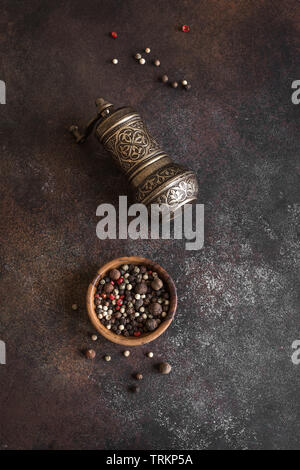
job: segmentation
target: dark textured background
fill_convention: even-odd
[[[0,447],[24,449],[64,448],[147,449],[223,449],[300,448],[299,367],[291,363],[292,342],[299,337],[299,119],[300,108],[291,103],[291,82],[299,77],[299,6],[296,0],[235,1],[225,0],[104,1],[2,0],[0,23],[1,79],[7,83],[7,105],[0,106],[1,156],[1,299],[0,338],[7,343],[7,366],[0,366]],[[96,208],[101,202],[116,202],[128,189],[124,178],[94,139],[79,148],[66,131],[75,120],[83,123],[94,114],[94,99],[102,95],[119,106],[128,104],[139,109],[152,133],[176,160],[196,170],[200,184],[199,201],[205,204],[205,248],[197,252],[186,252],[183,241],[99,241],[96,237]],[[149,347],[136,348],[128,360],[122,357],[120,348],[101,339],[96,343],[97,359],[87,362],[79,351],[91,344],[89,336],[93,331],[85,310],[85,292],[98,266],[119,255],[146,255],[163,265],[172,275],[178,287],[179,305],[176,319],[166,334],[150,346],[156,355],[152,362],[143,356]],[[161,70],[149,65],[140,67],[131,56],[148,45],[161,61]],[[192,91],[174,90],[159,83],[158,78],[164,71],[173,79],[187,78],[192,84]],[[127,390],[132,372],[139,370],[145,374],[140,395],[130,395]],[[174,367],[169,377],[158,376],[152,365],[166,357]],[[184,22],[192,27],[188,35],[177,30]],[[110,364],[102,360],[104,352],[113,355]],[[116,41],[108,35],[113,29],[120,34]],[[109,63],[114,56],[119,59],[118,67]],[[77,313],[71,310],[73,302],[79,305]]]

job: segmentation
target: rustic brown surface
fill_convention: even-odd
[[[0,447],[24,449],[104,448],[108,449],[299,448],[299,367],[291,362],[291,343],[299,337],[299,127],[299,108],[291,103],[291,81],[300,79],[296,43],[299,37],[299,10],[297,0],[112,1],[2,0],[0,22],[1,78],[7,85],[7,104],[0,107],[1,153],[1,288],[0,338],[7,344],[7,365],[0,365]],[[94,113],[94,99],[101,95],[117,105],[133,105],[143,116],[151,132],[176,161],[196,170],[200,185],[199,202],[205,203],[205,248],[197,252],[185,250],[183,241],[99,241],[96,237],[96,207],[103,202],[117,203],[119,194],[127,194],[127,182],[93,138],[83,146],[75,145],[66,129],[78,119],[82,124]],[[152,361],[144,356],[147,346],[136,349],[127,360],[121,354],[121,347],[101,339],[93,346],[98,354],[94,361],[85,360],[80,351],[91,346],[90,335],[93,331],[85,309],[85,292],[98,267],[113,258],[127,255],[145,256],[160,263],[172,276],[178,288],[179,304],[175,320],[166,333],[150,346],[155,355]],[[161,62],[161,67],[139,66],[131,56],[148,45]],[[172,81],[187,78],[193,84],[190,93],[158,83],[158,77],[166,72]],[[128,393],[132,373],[139,371],[144,375],[139,396]],[[160,376],[153,367],[159,360],[168,360],[173,367],[170,376]],[[189,35],[177,30],[183,22],[191,26]],[[120,33],[116,41],[109,36],[111,29]],[[113,357],[108,364],[101,358],[106,352]],[[118,67],[109,63],[114,56],[119,59]],[[74,302],[80,306],[75,313],[70,307]]]

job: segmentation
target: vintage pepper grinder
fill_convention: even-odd
[[[161,148],[154,138],[150,135],[140,115],[130,107],[124,107],[114,110],[113,105],[101,98],[96,100],[97,116],[88,123],[82,135],[77,126],[71,126],[70,130],[78,143],[83,143],[95,127],[95,133],[99,140],[111,154],[128,178],[133,188],[136,202],[142,203],[148,206],[152,204],[167,204],[170,210],[175,211],[186,203],[190,203],[197,198],[198,186],[195,173],[174,162]]]

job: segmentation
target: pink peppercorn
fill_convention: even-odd
[[[190,31],[190,27],[187,25],[182,25],[182,28],[181,28],[183,32],[189,32]]]

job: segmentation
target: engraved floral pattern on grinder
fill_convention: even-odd
[[[170,208],[175,209],[179,205],[187,202],[196,198],[198,190],[198,186],[196,178],[194,175],[190,174],[191,175],[187,176],[175,186],[173,186],[156,199],[155,202],[159,204],[167,204]]]
[[[104,144],[107,150],[111,151],[121,167],[125,170],[130,170],[134,164],[145,159],[155,151],[159,149],[159,145],[149,134],[145,128],[142,121],[138,120],[139,121],[132,122],[121,127],[110,136]]]

